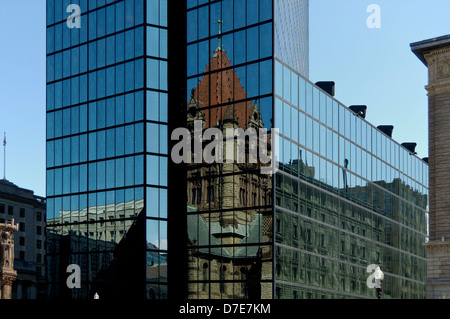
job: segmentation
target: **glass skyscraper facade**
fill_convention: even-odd
[[[426,240],[427,164],[309,81],[308,0],[47,0],[47,273],[49,297],[90,298],[97,292],[103,299],[117,298],[162,299],[176,295],[196,299],[240,299],[371,298],[376,294],[366,286],[368,265],[378,264],[385,273],[384,288],[386,298],[423,298],[426,266],[422,243]],[[278,142],[268,141],[266,151],[277,156],[279,171],[275,174],[262,173],[267,163],[249,161],[252,142],[247,138],[242,145],[236,136],[227,136],[228,129],[244,133],[250,130],[267,130],[269,138],[279,134]],[[198,135],[197,126],[201,134],[211,130],[224,134],[224,150],[235,149],[234,161],[212,162],[196,159],[206,150],[211,150],[210,139]],[[192,138],[190,161],[178,165],[170,159],[175,141],[171,136],[176,127],[186,128]],[[77,264],[81,271],[81,288],[71,289],[67,287],[67,266]],[[69,4],[80,6],[80,28],[71,27]],[[236,160],[242,154],[246,161]]]
[[[161,0],[108,0],[47,0],[47,7],[47,262],[48,296],[53,297],[92,298],[95,292],[104,297],[132,297],[167,298],[167,185],[168,148],[167,15],[167,0]],[[79,289],[70,289],[66,286],[67,268],[72,263],[81,268],[81,285]],[[67,7],[74,3],[80,7],[79,28],[71,26],[76,18],[66,21],[74,9]]]
[[[309,0],[299,0],[295,1],[287,0],[276,0],[274,3],[274,36],[275,50],[274,55],[279,59],[285,62],[304,77],[309,79]]]

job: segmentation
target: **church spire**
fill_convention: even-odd
[[[225,22],[222,18],[222,14],[221,10],[219,10],[218,17],[216,20],[216,24],[218,24],[219,28],[218,46],[217,50],[220,51],[223,49],[222,36],[222,28]]]

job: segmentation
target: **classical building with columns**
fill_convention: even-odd
[[[425,87],[428,93],[429,107],[429,242],[425,243],[427,258],[427,297],[435,299],[450,295],[450,217],[449,212],[450,204],[450,88],[450,34],[410,44],[411,49],[428,68],[428,83]]]

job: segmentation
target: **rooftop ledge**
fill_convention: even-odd
[[[450,47],[450,34],[442,36],[428,39],[413,43],[410,44],[411,49],[416,56],[427,66],[427,63],[424,57],[424,55],[431,51],[441,48],[446,47]]]

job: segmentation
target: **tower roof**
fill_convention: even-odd
[[[193,92],[193,98],[198,101],[198,106],[203,108],[213,106],[209,109],[202,110],[205,116],[206,122],[206,127],[213,127],[224,118],[225,113],[229,115],[233,113],[241,128],[247,128],[249,118],[253,112],[254,104],[250,101],[239,102],[233,104],[234,101],[241,101],[247,99],[247,94],[235,70],[231,68],[232,64],[227,55],[225,50],[218,48],[210,59],[210,61],[205,70],[206,75],[201,80]],[[217,105],[222,105],[222,107],[212,107]]]

